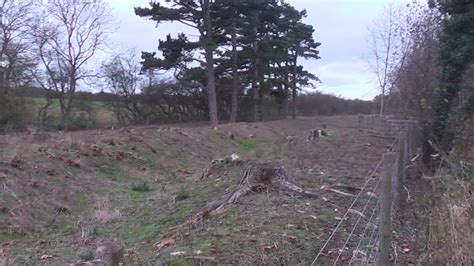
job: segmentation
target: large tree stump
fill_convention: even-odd
[[[5,249],[0,249],[0,266],[11,266],[12,264],[10,262],[9,251]]]
[[[95,260],[99,260],[102,261],[103,265],[106,266],[116,266],[121,265],[123,264],[124,256],[124,250],[123,246],[115,242],[107,242],[97,247],[97,248],[94,255]]]
[[[309,197],[317,197],[318,195],[315,191],[305,190],[296,184],[292,178],[287,175],[283,167],[277,163],[261,162],[251,162],[246,167],[242,173],[241,178],[235,189],[225,194],[219,199],[208,203],[195,215],[186,223],[188,224],[195,225],[201,222],[204,218],[221,213],[230,205],[236,202],[241,197],[252,191],[256,192],[260,192],[266,189],[267,187],[272,186],[282,192],[292,195],[297,195]]]

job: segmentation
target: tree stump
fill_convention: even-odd
[[[9,251],[5,249],[0,249],[0,266],[11,266],[12,264],[10,262],[9,255]]]
[[[94,255],[94,259],[102,261],[104,266],[116,266],[123,265],[124,253],[124,247],[119,244],[115,242],[107,242],[97,247]]]
[[[309,197],[316,197],[319,195],[314,191],[306,190],[297,185],[291,177],[287,175],[283,167],[276,163],[268,162],[251,162],[246,167],[242,173],[241,178],[235,189],[225,194],[219,199],[208,203],[195,215],[186,223],[193,226],[199,223],[204,219],[210,216],[221,213],[230,205],[236,202],[241,197],[247,195],[250,191],[259,192],[265,191],[267,187],[272,186],[282,192],[292,195],[297,195]]]

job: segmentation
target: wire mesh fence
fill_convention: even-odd
[[[407,125],[399,131],[399,135],[388,149],[397,151],[384,153],[382,159],[372,171],[365,181],[359,192],[354,198],[339,221],[324,242],[319,248],[310,265],[388,265],[391,239],[393,215],[397,208],[397,204],[402,194],[407,165],[420,156],[415,153],[420,143],[418,128],[414,120],[410,119]]]

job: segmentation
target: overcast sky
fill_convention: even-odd
[[[320,50],[321,60],[301,62],[309,71],[315,74],[321,79],[322,83],[318,85],[318,90],[347,98],[371,99],[376,95],[377,89],[373,76],[368,66],[369,51],[367,43],[368,37],[368,27],[390,0],[285,0],[299,10],[306,9],[308,15],[304,23],[311,24],[315,29],[314,38],[321,43]],[[154,22],[134,15],[133,7],[139,6],[144,7],[148,6],[149,0],[110,0],[111,7],[119,24],[119,29],[111,36],[115,47],[119,49],[135,49],[139,51],[156,51],[158,40],[170,33],[174,36],[181,32],[192,33],[189,28],[178,23],[160,24],[157,28]],[[394,0],[398,2],[406,2],[410,0]]]

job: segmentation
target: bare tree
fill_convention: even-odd
[[[33,30],[35,37],[35,46],[45,70],[43,75],[37,75],[37,79],[44,89],[52,91],[59,100],[61,115],[59,127],[67,130],[76,91],[81,80],[93,76],[88,67],[91,60],[105,44],[107,34],[111,29],[111,12],[105,0],[88,1],[74,0],[51,0],[45,5],[44,9]]]
[[[396,70],[399,77],[395,90],[395,94],[399,97],[401,111],[415,115],[420,119],[429,116],[433,110],[430,109],[436,99],[436,88],[440,88],[441,68],[439,61],[439,40],[441,32],[442,17],[437,9],[429,8],[426,4],[422,4],[415,1],[410,5],[406,20],[409,26],[409,45],[403,66]]]
[[[102,74],[106,81],[109,89],[117,98],[113,101],[111,103],[112,110],[120,124],[124,124],[128,122],[140,123],[143,117],[139,105],[139,101],[140,86],[144,85],[144,78],[140,75],[141,67],[135,51],[131,50],[114,56],[109,61],[102,63]]]
[[[408,37],[408,29],[404,14],[405,10],[403,6],[391,2],[386,6],[381,14],[374,21],[372,25],[369,29],[370,34],[371,58],[370,64],[375,75],[381,92],[380,102],[380,115],[384,115],[385,101],[385,95],[391,91],[397,82],[399,77],[396,70],[402,68],[405,60],[410,40]]]

